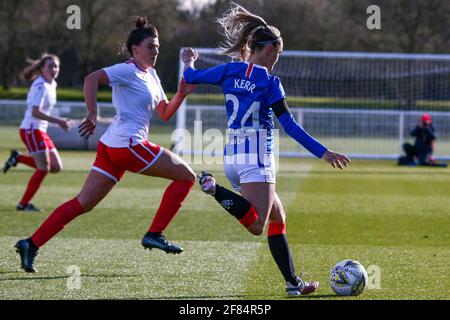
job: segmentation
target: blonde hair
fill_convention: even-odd
[[[60,62],[60,61],[59,57],[53,54],[44,53],[39,59],[35,60],[28,58],[26,60],[29,65],[22,71],[22,76],[25,80],[29,81],[33,81],[41,72],[41,70],[45,65],[48,60],[52,59],[57,61]]]
[[[276,28],[267,24],[263,18],[250,12],[241,6],[234,3],[232,3],[233,7],[231,9],[224,13],[223,17],[217,20],[217,21],[223,29],[223,34],[224,38],[220,45],[222,54],[231,56],[233,58],[242,58],[246,51],[254,52],[257,49],[263,48],[266,44],[271,43],[275,46],[279,45],[281,40],[281,32]]]

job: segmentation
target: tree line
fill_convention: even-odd
[[[161,46],[157,69],[164,86],[169,91],[176,90],[178,74],[178,53],[182,46],[217,47],[220,40],[220,30],[215,22],[230,6],[230,0],[217,0],[204,6],[188,10],[180,8],[180,0],[1,0],[0,5],[0,81],[3,88],[7,90],[13,86],[23,86],[28,85],[18,75],[25,66],[27,57],[36,58],[43,52],[52,52],[61,58],[61,72],[58,85],[65,87],[82,87],[84,76],[99,68],[123,61],[127,57],[118,55],[118,49],[133,27],[132,16],[144,15],[158,28]],[[450,2],[438,0],[289,0],[236,0],[235,2],[260,15],[269,23],[279,28],[283,36],[286,50],[309,50],[426,53],[450,53]],[[369,30],[366,26],[367,15],[366,8],[375,3],[381,10],[381,30]],[[68,30],[66,22],[69,16],[66,10],[72,4],[81,8],[81,30]]]

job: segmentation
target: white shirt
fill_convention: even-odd
[[[130,145],[130,138],[133,145],[148,139],[149,124],[154,110],[159,103],[167,100],[159,78],[154,68],[142,69],[135,63],[133,59],[129,59],[127,62],[114,65],[103,69],[106,73],[109,79],[109,85],[113,88],[112,100],[116,111],[116,115],[107,130],[100,139],[101,142],[110,147],[126,147]]]
[[[58,84],[54,80],[50,83],[46,82],[42,76],[38,76],[33,82],[28,92],[27,97],[27,109],[24,117],[22,122],[20,126],[21,129],[37,129],[46,132],[48,125],[48,121],[39,119],[32,116],[32,112],[33,108],[37,107],[43,114],[50,115],[51,111],[56,104],[57,100],[56,89]]]

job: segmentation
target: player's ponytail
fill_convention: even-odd
[[[44,53],[40,58],[41,59],[34,60],[29,58],[25,59],[28,64],[28,65],[22,72],[22,77],[27,81],[33,81],[37,76],[41,74],[41,70],[45,65],[47,61],[51,59],[59,62],[60,61],[59,57],[53,54]]]
[[[220,45],[222,54],[230,56],[234,58],[242,58],[244,53],[247,51],[253,52],[257,49],[260,49],[268,43],[272,43],[276,45],[280,43],[281,34],[277,28],[268,25],[264,19],[257,15],[253,14],[241,6],[233,3],[233,8],[226,12],[223,17],[217,20],[223,29],[223,33],[224,39]]]
[[[132,47],[134,45],[140,45],[143,40],[150,37],[158,37],[158,32],[155,26],[151,25],[146,17],[139,16],[135,18],[134,22],[135,26],[135,29],[131,31],[128,37],[126,42],[121,45],[120,48],[119,53],[124,53],[126,49],[131,56],[133,56]]]

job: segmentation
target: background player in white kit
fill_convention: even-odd
[[[157,248],[169,253],[181,253],[184,249],[167,241],[162,233],[178,211],[191,189],[195,181],[195,175],[191,168],[179,157],[168,150],[148,141],[149,122],[154,111],[164,120],[169,120],[181,104],[186,95],[194,89],[193,85],[188,85],[182,80],[174,97],[168,102],[154,67],[159,53],[159,45],[158,32],[154,26],[148,24],[145,18],[137,17],[136,28],[129,34],[126,47],[131,57],[128,61],[96,71],[85,77],[84,91],[88,114],[80,126],[80,135],[89,137],[95,130],[97,118],[97,93],[99,84],[109,84],[113,91],[113,103],[116,109],[116,117],[98,143],[96,159],[81,191],[76,197],[57,208],[30,238],[21,240],[16,243],[17,251],[20,255],[22,267],[26,272],[36,272],[33,263],[38,249],[60,231],[72,220],[82,214],[90,211],[110,192],[126,171],[173,180],[166,190],[158,210],[148,231],[142,239],[142,245],[147,249]]]
[[[23,72],[23,77],[29,81],[33,81],[27,96],[27,109],[20,127],[20,136],[27,148],[29,156],[20,154],[17,150],[13,150],[3,169],[3,173],[7,173],[10,168],[15,166],[20,163],[36,169],[29,181],[25,192],[17,207],[17,211],[43,211],[34,206],[30,201],[40,188],[41,184],[48,173],[59,173],[62,169],[62,162],[57,150],[53,142],[46,132],[48,127],[49,122],[56,124],[66,131],[70,128],[70,120],[51,116],[50,114],[57,101],[57,95],[56,91],[57,85],[56,80],[59,74],[60,66],[60,60],[57,56],[50,54],[43,54],[39,60],[34,61],[30,61],[30,65]]]
[[[267,24],[262,18],[249,12],[240,6],[236,5],[218,21],[224,29],[225,40],[222,53],[239,59],[241,62],[231,62],[203,70],[195,70],[194,63],[199,54],[190,48],[182,50],[182,58],[185,64],[184,77],[187,83],[220,85],[225,95],[229,137],[224,153],[224,167],[225,173],[234,190],[240,192],[242,196],[217,184],[211,174],[205,172],[198,178],[203,191],[213,196],[218,203],[232,215],[254,235],[261,235],[268,223],[268,241],[270,250],[287,284],[286,292],[290,295],[301,295],[310,294],[319,288],[319,282],[306,282],[296,274],[286,235],[286,218],[282,203],[275,189],[275,164],[273,150],[273,114],[275,114],[286,132],[314,155],[341,169],[350,162],[347,157],[329,150],[313,138],[300,126],[296,123],[288,107],[283,87],[279,78],[270,73],[277,62],[283,49],[283,42],[280,31],[276,28]]]

